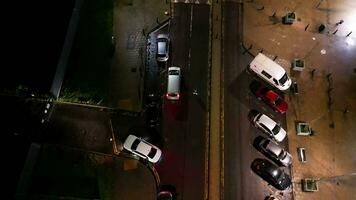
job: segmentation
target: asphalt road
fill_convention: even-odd
[[[257,110],[266,114],[282,124],[285,129],[285,116],[274,112],[266,105],[262,102],[258,101],[249,90],[249,85],[253,79],[257,78],[253,75],[247,73],[246,69],[248,64],[252,61],[253,57],[247,53],[243,54],[243,49],[241,48],[242,34],[242,25],[239,21],[242,15],[242,10],[239,3],[234,2],[225,2],[223,5],[224,20],[223,57],[224,79],[224,110],[225,110],[224,139],[224,199],[232,200],[245,199],[263,199],[270,194],[278,193],[278,191],[264,181],[251,170],[250,165],[255,158],[266,158],[256,150],[252,145],[253,140],[259,135],[266,136],[254,127],[252,125],[248,119],[248,114],[251,109]],[[282,146],[286,145],[287,141],[284,141]],[[285,199],[290,199],[285,195]]]
[[[208,67],[209,21],[210,9],[209,5],[199,5],[178,3],[174,5],[174,15],[172,19],[170,28],[171,46],[171,65],[181,67],[182,71],[181,100],[178,102],[173,102],[165,101],[163,108],[163,134],[165,141],[165,147],[163,151],[164,159],[156,168],[160,176],[162,186],[166,184],[175,186],[178,194],[178,199],[191,200],[204,199],[205,163],[205,140],[207,101],[207,93]],[[192,94],[195,89],[199,95]]]

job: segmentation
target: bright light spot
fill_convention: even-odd
[[[346,43],[351,46],[355,44],[353,43],[355,43],[353,39],[349,37],[346,38]]]
[[[114,139],[110,138],[110,142],[111,141]]]
[[[277,170],[276,170],[272,172],[275,177],[278,173]]]
[[[320,51],[321,55],[325,55],[326,54],[326,50],[324,49],[323,49]]]
[[[312,40],[316,40],[316,38],[314,37],[312,37]]]

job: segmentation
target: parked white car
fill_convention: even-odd
[[[251,121],[254,125],[265,133],[270,137],[274,139],[278,142],[279,142],[283,141],[286,136],[286,131],[277,123],[266,115],[261,113],[258,113],[252,117]]]
[[[144,140],[133,135],[129,135],[125,141],[123,147],[127,150],[138,156],[151,162],[154,163],[158,162],[160,159],[162,154],[161,150],[157,147],[145,141]]]

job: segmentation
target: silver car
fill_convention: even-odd
[[[180,67],[169,67],[168,70],[168,74],[167,89],[166,98],[169,100],[179,100],[180,98],[180,90],[181,72]]]
[[[169,37],[165,34],[158,34],[157,37],[157,51],[156,58],[158,62],[166,62],[168,60],[169,56]]]
[[[261,136],[258,136],[255,140],[257,150],[258,150],[266,156],[278,164],[280,164],[286,167],[288,167],[292,162],[292,156],[286,151],[276,143],[268,139]]]

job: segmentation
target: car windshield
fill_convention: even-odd
[[[258,115],[256,119],[256,121],[259,121],[262,115],[261,113],[259,114]]]
[[[285,73],[281,79],[279,81],[280,84],[283,85],[284,85],[284,84],[288,79],[288,77],[286,73]]]
[[[284,151],[282,150],[278,157],[281,159],[282,159],[286,158],[287,154],[286,151]]]
[[[269,144],[269,140],[265,140],[262,145],[264,148],[267,148],[268,144]]]
[[[148,158],[149,156],[152,160],[156,154],[157,150],[158,149],[152,148],[151,149],[151,150],[148,155]]]
[[[171,70],[167,73],[169,73],[169,75],[179,75],[179,70]]]
[[[278,134],[281,128],[277,123],[276,125],[272,130],[273,134],[276,135]]]
[[[277,98],[275,101],[276,106],[277,105],[281,105],[283,102],[284,101],[280,98]]]
[[[132,150],[136,150],[138,145],[139,145],[140,141],[141,140],[136,139],[132,144],[131,148]]]

